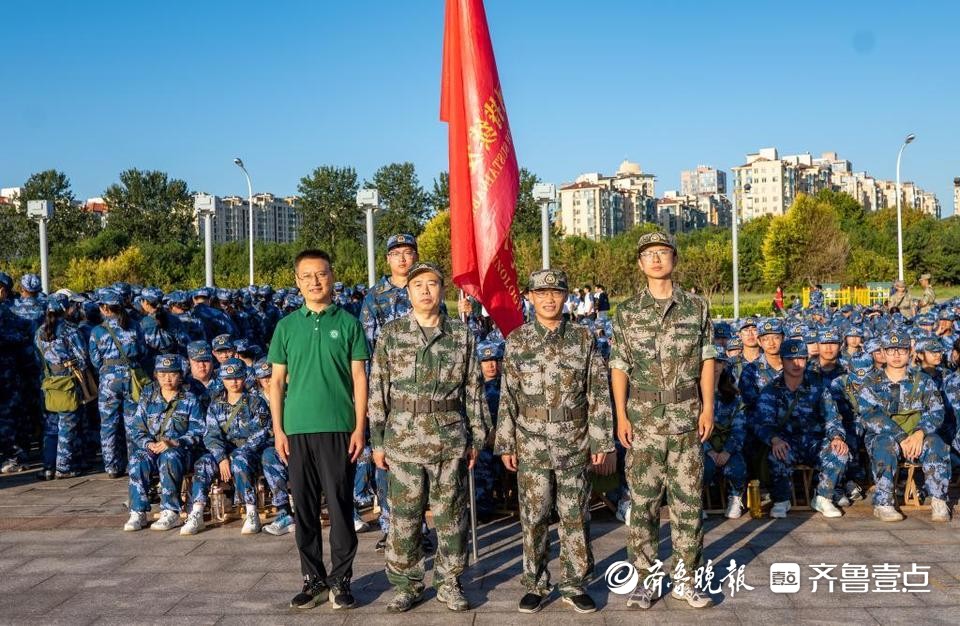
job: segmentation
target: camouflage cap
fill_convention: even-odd
[[[946,308],[944,308],[939,312],[938,316],[938,320],[951,321],[955,321],[955,316],[953,312]]]
[[[142,290],[140,297],[145,301],[153,306],[156,306],[160,304],[164,295],[161,289],[153,287]]]
[[[482,362],[488,360],[502,360],[504,352],[504,344],[486,340],[478,343],[476,348],[478,360]]]
[[[639,238],[637,248],[638,254],[648,247],[655,245],[661,245],[666,246],[676,251],[676,246],[672,238],[667,234],[660,231],[655,231],[653,232],[644,234]]]
[[[254,374],[257,379],[262,379],[272,377],[272,364],[264,359],[254,364]]]
[[[854,356],[850,363],[850,376],[861,381],[869,374],[873,367],[873,358],[867,353],[862,353]]]
[[[808,352],[806,344],[803,341],[795,339],[789,339],[782,342],[779,352],[781,358],[793,359],[808,358]]]
[[[742,331],[747,328],[752,327],[756,328],[758,326],[758,322],[756,318],[752,317],[746,317],[739,321],[737,327],[738,331]]]
[[[179,290],[172,291],[167,297],[170,303],[176,305],[180,305],[189,303],[190,301],[189,295],[185,291]]]
[[[29,273],[22,276],[20,283],[22,289],[29,293],[37,293],[41,291],[42,285],[40,277],[35,274]]]
[[[209,298],[213,297],[214,291],[211,287],[202,287],[197,289],[193,293],[193,297]]]
[[[213,357],[211,348],[208,342],[202,340],[190,342],[187,347],[188,359],[196,361],[211,361]]]
[[[387,241],[387,251],[389,251],[396,247],[403,246],[409,246],[416,250],[418,249],[416,239],[413,235],[400,233],[390,236]]]
[[[714,323],[714,337],[724,339],[722,338],[728,339],[733,337],[733,332],[731,327],[729,323],[723,321],[719,321]]]
[[[820,330],[817,336],[817,342],[821,344],[839,344],[843,342],[839,332],[833,328],[825,328]]]
[[[944,345],[935,337],[926,336],[918,340],[916,344],[916,352],[935,352],[937,353],[944,352]]]
[[[878,338],[872,338],[865,342],[864,347],[864,352],[867,354],[871,354],[878,351],[882,349],[883,345],[882,344],[883,342]]]
[[[219,371],[219,379],[242,379],[247,377],[247,366],[240,360],[232,357],[222,364]]]
[[[553,269],[542,269],[531,272],[528,283],[528,290],[533,291],[551,289],[565,291],[569,291],[567,275],[564,271]]]
[[[851,325],[844,334],[845,337],[864,337],[864,332],[862,328],[855,325]]]
[[[231,351],[235,350],[234,344],[229,334],[222,334],[215,337],[211,343],[212,349],[214,351]]]
[[[931,274],[927,273],[926,273],[919,275],[919,280],[931,280]]]
[[[930,326],[934,325],[936,321],[936,317],[932,314],[928,313],[920,314],[916,319],[916,324],[919,326]]]
[[[155,372],[183,373],[181,357],[176,354],[164,354],[162,355],[158,355],[155,359]]]
[[[783,334],[782,322],[776,318],[771,318],[764,321],[758,325],[758,335],[761,336],[769,334]]]
[[[909,336],[903,332],[897,331],[892,331],[883,337],[882,342],[882,348],[910,348],[911,344]]]
[[[743,350],[743,344],[742,340],[738,337],[733,337],[727,341],[725,348],[727,350]]]
[[[439,278],[442,284],[444,281],[444,276],[441,270],[435,264],[427,262],[418,262],[408,271],[407,278],[408,283],[413,280],[415,276],[427,272],[432,272]]]
[[[100,304],[108,306],[119,306],[121,303],[121,297],[119,292],[111,288],[100,290],[99,299]]]

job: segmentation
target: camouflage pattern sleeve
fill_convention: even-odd
[[[902,432],[890,417],[885,399],[882,395],[882,391],[876,383],[875,376],[869,383],[864,385],[858,398],[861,422],[866,432],[876,435],[893,435],[900,442],[908,435]]]
[[[516,455],[516,420],[519,408],[516,392],[516,387],[518,383],[513,367],[512,353],[513,349],[512,341],[507,340],[503,362],[503,370],[501,382],[500,405],[498,413],[494,451],[495,455]]]
[[[625,328],[622,311],[624,310],[622,306],[618,308],[613,320],[613,335],[611,339],[611,346],[609,364],[609,368],[619,370],[629,375],[633,367],[632,353],[624,332]]]
[[[466,339],[466,359],[467,357],[464,391],[464,405],[471,437],[470,445],[478,453],[483,448],[491,425],[486,399],[481,371],[476,354],[475,338],[467,325],[463,324],[464,335]]]
[[[935,434],[944,421],[944,407],[941,395],[934,381],[926,375],[919,376],[920,393],[912,394],[919,399],[915,406],[908,408],[922,411],[918,428],[928,435]]]
[[[390,374],[386,346],[389,341],[389,330],[375,346],[370,370],[369,381],[368,403],[367,408],[371,447],[373,451],[383,452],[385,432],[390,403]]]
[[[182,448],[191,448],[202,442],[203,428],[203,412],[201,402],[201,398],[191,392],[186,392],[186,402],[188,402],[188,419],[187,428],[185,432],[176,438],[177,445]]]
[[[736,454],[742,451],[746,435],[747,427],[747,421],[745,409],[743,405],[739,403],[732,417],[730,432],[724,445],[724,451],[732,454]]]
[[[610,396],[609,377],[602,357],[598,351],[596,342],[591,333],[589,340],[587,394],[589,422],[588,427],[591,454],[596,454],[602,452],[613,452],[615,448],[613,440],[613,414]]]
[[[371,287],[369,291],[365,296],[361,308],[359,318],[364,330],[364,333],[371,348],[374,347],[379,325],[376,310],[375,293],[375,289]]]
[[[778,395],[774,384],[769,384],[760,392],[755,412],[756,421],[755,428],[757,437],[766,444],[769,445],[773,437],[780,435],[778,423]]]
[[[845,431],[837,405],[828,389],[825,385],[820,392],[820,400],[824,422],[824,426],[827,440],[831,440],[836,437],[845,438]]]
[[[701,328],[700,332],[701,338],[701,359],[705,361],[714,359],[718,356],[714,342],[714,327],[710,317],[709,306],[708,301],[704,298],[697,296],[694,301],[700,301],[701,307]]]
[[[245,398],[247,405],[242,411],[247,413],[244,443],[238,448],[251,453],[258,453],[264,448],[269,439],[269,430],[266,424],[270,422],[270,416],[269,407],[261,395],[246,393]]]
[[[130,424],[130,440],[140,449],[145,449],[147,444],[154,441],[149,431],[147,406],[154,393],[156,383],[150,383],[142,392]]]

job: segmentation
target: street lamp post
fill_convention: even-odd
[[[366,212],[367,265],[368,273],[368,288],[372,288],[376,281],[375,268],[375,248],[374,225],[374,213],[379,207],[379,195],[377,189],[359,189],[356,195],[357,206]]]
[[[733,315],[734,319],[739,319],[739,267],[738,244],[739,217],[741,209],[741,202],[737,201],[737,206],[732,209],[732,261],[733,295]],[[750,192],[751,188],[750,182],[742,186],[743,192],[739,198],[744,198],[746,194]]]
[[[47,220],[53,216],[54,208],[53,202],[48,200],[27,200],[27,216],[38,220],[39,228],[40,261],[41,265],[41,280],[42,290],[45,294],[49,294],[49,265],[48,261]]]
[[[248,216],[249,226],[248,230],[249,242],[249,283],[252,287],[254,283],[254,213],[252,193],[252,185],[250,177],[241,159],[238,156],[233,162],[243,171],[248,187]]]
[[[899,150],[896,165],[896,200],[897,222],[898,265],[898,276],[899,280],[904,280],[903,246],[902,227],[901,195],[900,172],[901,157],[905,147],[915,139],[915,134],[910,133],[906,136]]]
[[[195,197],[194,204],[195,214],[203,219],[205,258],[205,285],[208,287],[214,287],[213,256],[212,219],[215,213],[215,197],[207,194],[199,194]]]
[[[532,194],[535,200],[540,204],[541,212],[541,237],[542,259],[542,269],[550,269],[550,224],[549,209],[550,203],[556,201],[556,189],[554,184],[550,183],[538,183],[533,186]]]

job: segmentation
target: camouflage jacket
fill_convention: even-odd
[[[525,324],[511,333],[506,343],[500,408],[494,450],[496,454],[516,454],[520,464],[537,469],[561,469],[589,464],[589,453],[614,451],[612,414],[607,372],[589,328],[564,322],[554,332],[535,321]],[[544,409],[584,409],[582,416],[564,418],[561,412],[553,422],[544,415],[530,415],[527,410]]]
[[[479,451],[483,446],[489,429],[482,377],[475,353],[474,337],[466,324],[442,314],[438,332],[428,341],[412,312],[406,316],[385,324],[377,341],[370,372],[368,413],[371,445],[374,450],[385,452],[388,459],[417,463],[433,463],[458,457],[470,446]],[[399,405],[410,400],[425,402],[451,402],[460,405],[444,410],[415,412]]]
[[[845,439],[845,433],[836,404],[825,380],[807,370],[797,390],[792,391],[787,387],[783,374],[779,375],[761,391],[756,412],[757,419],[756,430],[757,436],[765,443],[769,445],[773,437],[784,439],[798,440],[802,437],[817,437],[831,440],[837,436]]]
[[[383,327],[389,322],[407,315],[411,310],[411,306],[406,288],[394,286],[387,276],[383,276],[369,291],[364,298],[359,318],[364,328],[364,332],[371,347],[373,349]]]
[[[746,407],[748,426],[753,428],[757,422],[756,411],[757,404],[762,389],[779,375],[782,370],[778,370],[769,364],[765,354],[761,353],[760,357],[752,362],[745,363],[741,372],[739,380],[739,388],[743,405]]]
[[[713,342],[713,330],[707,302],[699,296],[687,293],[675,284],[671,299],[664,310],[654,299],[647,288],[618,306],[613,323],[613,334],[609,367],[626,372],[630,381],[630,391],[626,411],[631,424],[644,430],[665,434],[678,434],[697,429],[701,400],[698,393],[692,399],[671,403],[639,399],[633,391],[684,390],[692,386],[698,386],[702,362],[716,358],[716,351]]]
[[[714,416],[715,421],[713,434],[709,440],[703,443],[703,451],[727,452],[731,454],[736,454],[742,452],[746,434],[746,416],[738,395],[730,400],[723,400],[718,393],[715,397]],[[720,445],[720,450],[714,447]]]
[[[893,435],[899,442],[910,435],[892,420],[892,414],[917,410],[921,412],[918,428],[928,435],[936,433],[944,419],[944,408],[942,398],[934,382],[925,374],[917,370],[909,371],[908,376],[895,385],[889,379],[885,371],[877,370],[867,377],[858,399],[861,418],[865,431],[871,435]]]

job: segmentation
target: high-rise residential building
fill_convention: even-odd
[[[97,220],[101,228],[106,226],[109,209],[103,197],[93,197],[88,199],[82,203],[81,208],[86,212],[92,213]]]
[[[656,221],[656,209],[653,199],[655,192],[655,175],[644,173],[638,164],[624,160],[614,176],[605,176],[599,173],[588,173],[578,176],[574,182],[559,187],[559,217],[561,227],[565,235],[580,236],[592,239],[614,236],[640,223]]]
[[[727,195],[726,173],[709,166],[699,165],[696,169],[681,171],[681,187],[680,194],[687,197],[696,198],[696,205],[706,216],[709,224],[725,227],[731,225],[732,205]]]
[[[706,227],[707,223],[707,214],[699,208],[699,200],[697,196],[679,194],[674,191],[666,191],[663,198],[656,199],[657,217],[656,221],[663,230],[671,234],[683,233]]]
[[[13,204],[17,202],[23,190],[23,187],[11,187],[9,188],[0,188],[0,204]]]
[[[301,222],[301,217],[296,208],[297,197],[280,198],[268,193],[258,193],[253,196],[254,216],[254,238],[258,241],[281,243],[289,243],[296,240]],[[238,196],[216,197],[212,229],[214,243],[223,243],[247,240],[249,224],[249,204],[247,198]],[[197,232],[203,237],[203,220],[197,220]]]

